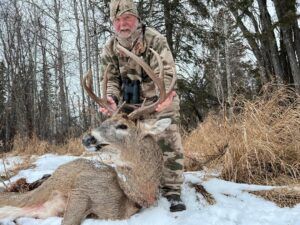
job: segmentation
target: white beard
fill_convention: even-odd
[[[125,38],[121,37],[116,34],[116,37],[119,43],[124,47],[128,49],[132,49],[134,45],[135,44],[137,39],[139,38],[142,33],[142,29],[140,23],[137,28],[130,36],[131,37]]]

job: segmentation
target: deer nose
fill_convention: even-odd
[[[88,134],[84,136],[82,140],[82,144],[86,147],[88,147],[92,145],[95,145],[97,142],[96,138],[93,136],[89,134]]]

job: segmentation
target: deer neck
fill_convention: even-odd
[[[118,176],[118,180],[121,187],[127,196],[132,200],[142,206],[147,207],[154,204],[158,196],[158,193],[162,170],[163,163],[162,152],[153,138],[149,137],[147,138],[143,138],[143,140],[138,140],[134,142],[139,144],[138,145],[130,144],[126,144],[127,148],[122,152],[121,157],[121,165],[116,165],[115,169]]]

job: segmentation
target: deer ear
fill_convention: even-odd
[[[146,132],[146,133],[154,135],[156,135],[163,132],[164,131],[171,125],[171,119],[169,118],[166,118],[158,120],[154,123],[147,123],[146,121],[144,128],[145,126]]]

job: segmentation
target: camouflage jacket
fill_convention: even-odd
[[[113,96],[118,101],[123,100],[123,84],[124,78],[132,80],[140,80],[140,99],[141,103],[145,99],[154,99],[159,93],[150,77],[146,74],[140,66],[131,59],[120,52],[116,48],[118,41],[116,37],[112,37],[106,44],[103,50],[101,58],[101,74],[103,75],[109,63],[113,65],[109,67],[108,74],[107,94]],[[174,60],[166,39],[165,37],[155,30],[147,27],[131,51],[142,58],[151,67],[155,74],[159,75],[159,68],[157,60],[149,48],[151,48],[158,52],[162,60],[164,68],[164,80],[166,89],[167,91],[174,73],[176,73]],[[165,110],[159,115],[177,115],[179,110],[179,100],[177,95],[174,99],[172,106]]]

